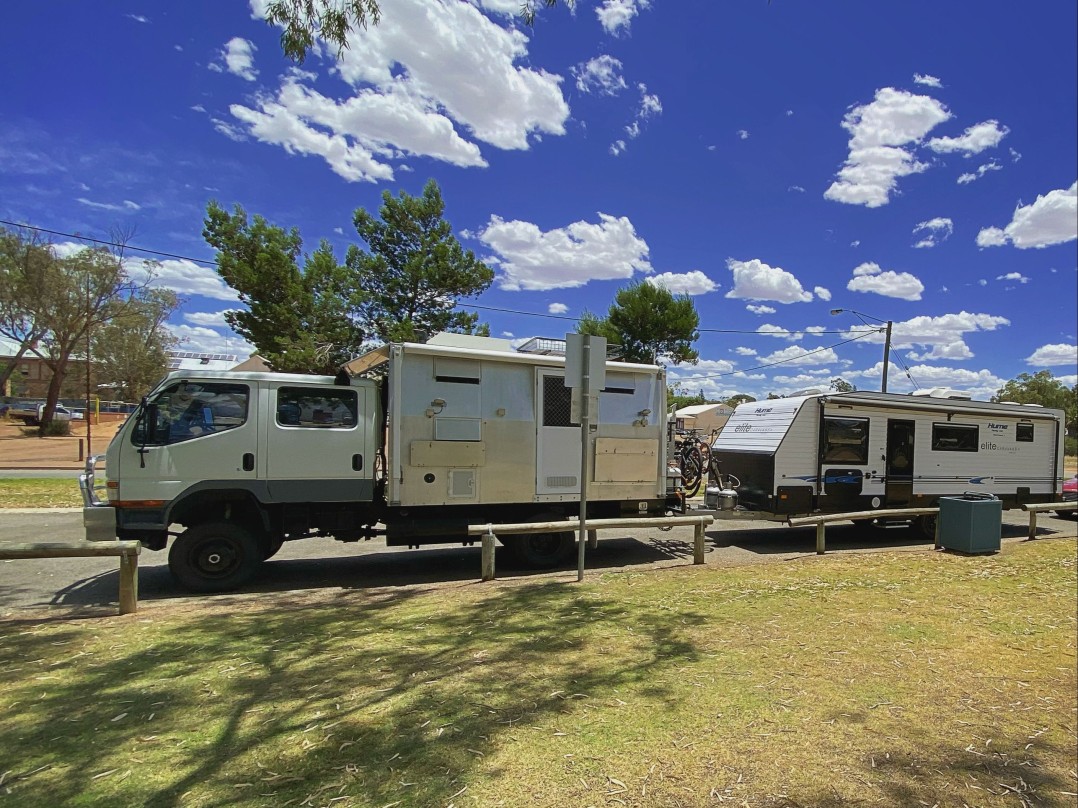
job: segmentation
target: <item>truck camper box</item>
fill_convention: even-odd
[[[1036,406],[973,401],[947,390],[945,395],[933,392],[914,396],[869,392],[825,393],[741,404],[713,444],[713,452],[721,478],[713,488],[735,490],[737,496],[722,497],[724,506],[739,514],[780,521],[799,515],[868,511],[887,508],[934,507],[940,498],[972,492],[995,495],[1006,509],[1028,503],[1052,501],[1060,490],[1063,476],[1063,412]],[[720,498],[712,492],[709,504],[716,505]]]

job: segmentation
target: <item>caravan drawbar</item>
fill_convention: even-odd
[[[740,404],[712,446],[720,477],[706,493],[709,507],[777,521],[803,515],[936,506],[940,498],[974,492],[994,495],[1008,508],[1056,499],[1063,480],[1063,411],[1028,405],[857,391],[846,393],[824,393]],[[920,527],[928,533],[934,529],[934,518],[921,518]]]

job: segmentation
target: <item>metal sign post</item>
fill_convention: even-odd
[[[589,477],[590,437],[592,415],[599,415],[594,411],[593,389],[596,395],[605,385],[606,338],[580,334],[566,334],[566,347],[565,385],[572,388],[574,411],[578,409],[581,432],[581,449],[578,551],[578,581],[582,581],[584,576],[585,547],[587,535],[586,517],[587,511],[587,485]]]

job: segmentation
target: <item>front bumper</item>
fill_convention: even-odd
[[[79,475],[79,486],[84,505],[83,518],[86,541],[113,541],[117,539],[116,509],[110,506],[107,500],[99,496],[96,481],[96,464],[104,459],[104,454],[87,457],[85,471]]]

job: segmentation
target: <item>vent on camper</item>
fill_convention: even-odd
[[[562,488],[578,485],[578,478],[575,476],[547,476],[546,481],[547,487],[552,488]]]
[[[945,387],[929,388],[919,389],[909,394],[910,396],[927,397],[940,399],[963,400],[971,400],[972,396],[969,392],[957,390]]]

